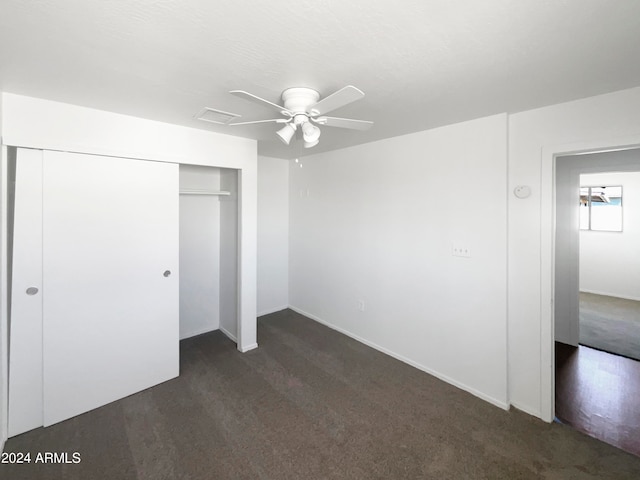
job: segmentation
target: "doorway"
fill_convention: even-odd
[[[624,327],[618,318],[626,313],[620,306],[624,301],[633,303],[632,295],[640,295],[640,266],[634,267],[635,257],[640,262],[640,226],[629,221],[640,214],[640,198],[637,211],[634,215],[636,188],[618,188],[623,180],[630,187],[634,186],[635,178],[640,179],[640,148],[622,151],[562,156],[556,158],[555,175],[556,204],[555,265],[555,418],[582,432],[640,456],[640,410],[636,401],[640,396],[640,361],[624,356],[626,345],[640,344],[640,323],[636,339],[632,329],[614,331]],[[624,202],[625,194],[630,194],[629,203]],[[622,248],[629,239],[629,249]],[[637,233],[638,241],[632,239]]]
[[[579,288],[579,344],[640,361],[640,171],[631,172],[609,172],[580,174]]]

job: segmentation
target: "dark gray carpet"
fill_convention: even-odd
[[[640,302],[636,301],[581,292],[580,297],[580,344],[608,352],[640,360]]]
[[[640,459],[559,424],[550,425],[518,411],[505,412],[458,389],[288,310],[259,319],[259,349],[241,355],[219,331],[182,342],[182,372],[179,378],[46,429],[38,429],[7,441],[6,452],[81,452],[82,462],[74,465],[0,465],[0,477],[13,480],[62,479],[368,479],[640,479]]]

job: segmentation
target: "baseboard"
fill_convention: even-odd
[[[258,344],[256,343],[255,343],[242,348],[238,347],[238,349],[241,353],[245,353],[251,350],[258,348]]]
[[[180,337],[180,340],[182,340],[200,335],[206,333],[217,330],[219,328],[204,327],[203,328],[189,333],[185,336],[184,337]]]
[[[259,317],[270,314],[278,312],[285,310],[289,308],[289,305],[284,305],[282,306],[265,310],[258,313],[257,316]]]
[[[219,330],[227,336],[231,340],[235,343],[237,343],[237,339],[235,335],[232,334],[227,330],[221,326],[217,328],[211,328],[207,327],[189,334],[189,335],[179,339],[182,340],[200,335],[214,331]]]
[[[517,403],[518,402],[511,402],[511,406],[518,410],[523,412],[534,417],[544,420],[542,417],[541,412],[527,406],[522,405]]]
[[[637,297],[627,296],[611,293],[597,291],[589,290],[580,290],[580,293],[586,293],[612,297],[617,298],[635,301],[640,301],[640,297]]]
[[[326,326],[394,358],[450,384],[496,406],[505,410],[509,410],[509,404],[485,394],[467,385],[457,381],[447,376],[388,349],[363,338],[303,310],[294,306],[287,307],[300,314]]]
[[[220,326],[219,330],[223,333],[231,340],[235,343],[238,344],[236,336],[232,334],[227,330],[224,327]]]

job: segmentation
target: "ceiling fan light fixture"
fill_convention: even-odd
[[[321,132],[319,128],[308,121],[302,125],[303,136],[305,143],[305,148],[307,143],[313,143],[313,145],[317,144],[320,136]]]
[[[288,122],[284,127],[276,132],[279,138],[287,145],[289,145],[296,131],[296,126]]]
[[[319,126],[357,130],[367,130],[374,124],[370,121],[324,116],[328,113],[364,97],[364,92],[351,85],[347,85],[341,89],[321,99],[318,91],[305,87],[295,87],[284,90],[281,97],[284,105],[280,105],[243,90],[232,90],[231,94],[278,111],[283,118],[278,118],[262,120],[253,120],[242,122],[235,122],[230,125],[244,125],[270,123],[287,123],[284,127],[276,132],[281,141],[286,145],[290,145],[299,127],[301,131],[304,148],[311,148],[318,144],[321,133]]]

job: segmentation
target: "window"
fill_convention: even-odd
[[[580,189],[580,229],[582,230],[622,232],[622,186],[582,186]]]

